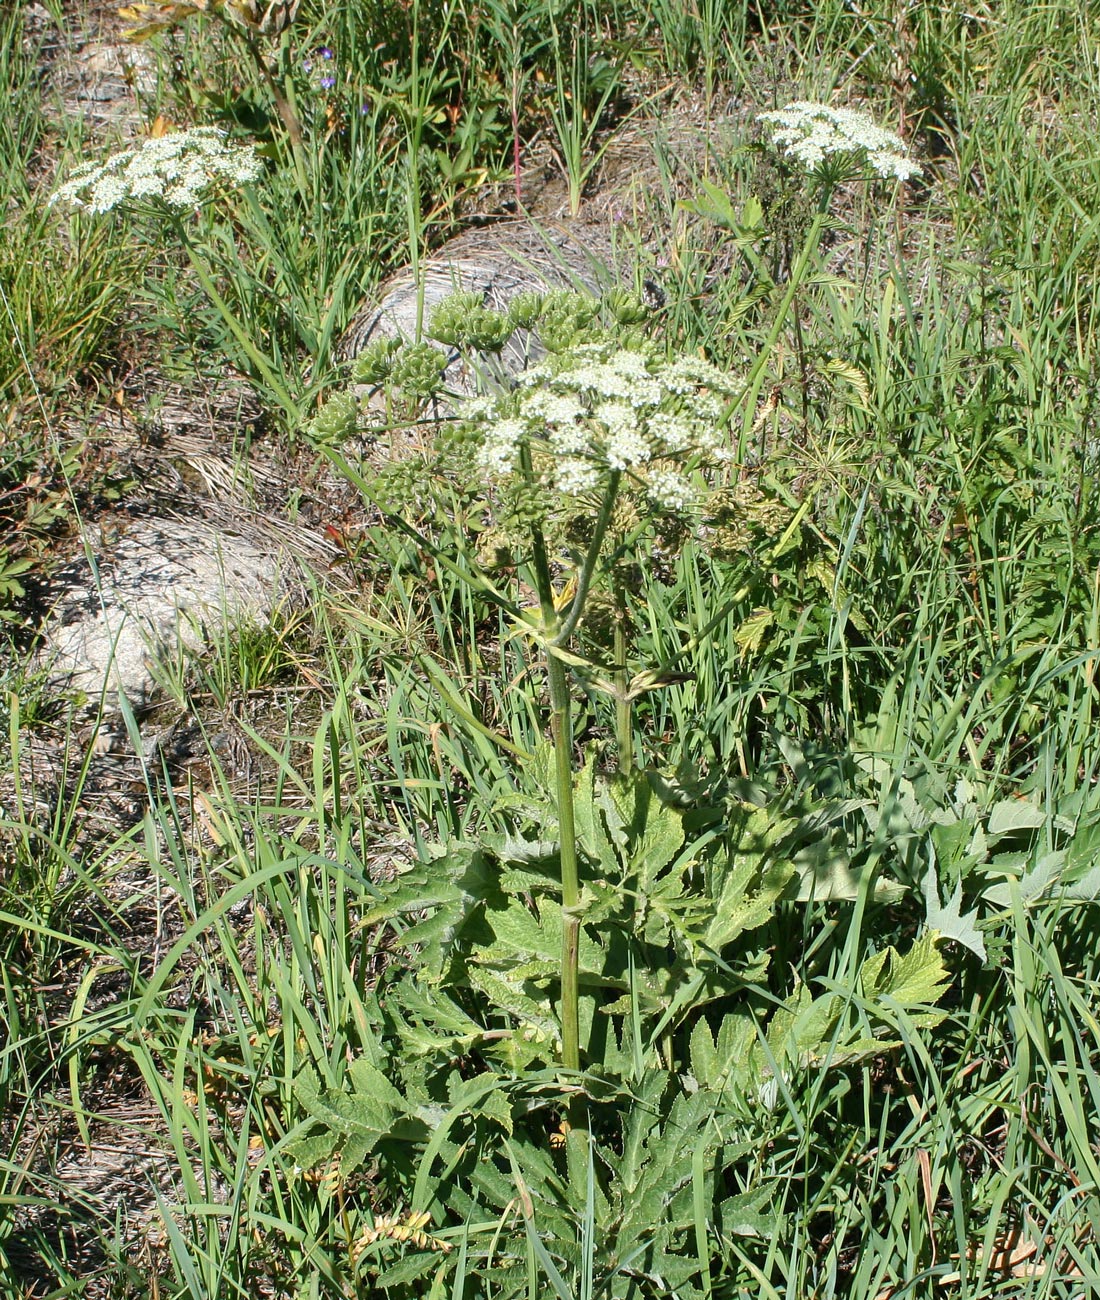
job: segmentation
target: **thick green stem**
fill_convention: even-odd
[[[764,368],[769,360],[785,324],[792,305],[805,276],[811,258],[817,250],[828,214],[828,207],[832,192],[832,186],[824,186],[819,197],[818,209],[798,257],[791,271],[786,290],[769,333],[748,374],[744,392],[733,404],[744,404],[744,418],[742,436],[742,451],[752,429],[757,402],[764,379]]]
[[[578,967],[580,917],[578,908],[580,895],[573,794],[571,704],[565,663],[555,652],[560,642],[560,627],[554,597],[548,554],[541,528],[532,531],[534,575],[541,605],[550,701],[550,725],[555,757],[555,788],[559,829],[563,919],[563,936],[561,981],[562,1063],[568,1069],[580,1069],[579,1036]]]
[[[580,1069],[578,981],[580,914],[580,887],[574,809],[571,704],[566,664],[557,652],[565,650],[582,614],[617,496],[621,475],[617,471],[610,476],[592,538],[578,577],[574,597],[563,621],[556,607],[548,550],[541,527],[532,528],[532,567],[542,615],[542,631],[549,685],[551,734],[555,756],[555,781],[560,844],[563,922],[561,985],[562,1013],[562,1064],[568,1069]],[[525,474],[532,475],[528,450],[521,451],[521,466]]]
[[[557,634],[556,644],[564,648],[579,623],[611,519],[621,480],[621,471],[615,471],[610,474],[603,501],[582,567],[577,579],[576,590],[568,612]]]
[[[580,891],[573,794],[571,704],[564,662],[551,651],[546,655],[551,704],[551,731],[555,756],[555,778],[560,841],[563,925],[561,988],[562,1008],[562,1063],[568,1069],[580,1069],[579,1032],[578,969],[580,914]]]
[[[622,601],[618,601],[617,617],[614,629],[614,674],[616,722],[615,726],[619,774],[628,777],[633,769],[633,739],[631,702],[629,698],[629,678],[626,660],[626,612]]]

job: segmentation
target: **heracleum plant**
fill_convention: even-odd
[[[559,828],[563,923],[561,975],[562,1063],[569,1069],[580,1069],[578,1017],[578,938],[583,914],[573,803],[575,768],[569,675],[572,668],[615,697],[619,769],[629,772],[634,746],[630,724],[630,696],[646,685],[625,681],[624,591],[614,589],[633,564],[643,563],[657,538],[667,547],[685,536],[705,495],[731,458],[721,412],[741,394],[741,381],[694,356],[668,356],[632,328],[644,311],[624,295],[612,302],[619,330],[606,332],[592,326],[596,304],[580,295],[561,294],[517,303],[509,318],[485,311],[464,295],[456,295],[435,312],[429,331],[444,344],[469,348],[499,347],[516,327],[536,324],[551,350],[545,359],[522,374],[513,389],[467,401],[440,435],[440,449],[449,468],[465,465],[482,491],[485,518],[493,521],[492,546],[502,574],[511,574],[512,591],[502,590],[501,579],[476,563],[465,571],[502,598],[541,655],[547,680]],[[597,586],[608,593],[617,615],[610,679],[576,653],[572,644]],[[407,465],[398,465],[373,487],[390,511],[398,512],[426,488]],[[368,369],[393,354],[378,348],[360,369]],[[431,380],[433,367],[423,345],[413,345]],[[410,367],[407,353],[402,369],[407,383]]]
[[[468,400],[439,438],[446,466],[472,466],[497,545],[507,561],[502,570],[535,594],[535,609],[513,592],[504,592],[475,559],[439,556],[503,601],[539,648],[546,670],[560,843],[563,930],[561,968],[562,1064],[579,1069],[578,943],[583,911],[573,801],[575,761],[571,720],[570,668],[615,698],[619,770],[628,773],[634,752],[629,699],[650,683],[632,684],[626,680],[626,576],[632,565],[645,564],[657,539],[666,553],[698,527],[701,500],[731,460],[727,418],[743,402],[751,419],[764,370],[825,227],[832,195],[841,181],[870,173],[903,181],[919,170],[899,137],[858,112],[799,101],[760,119],[776,126],[775,143],[807,170],[818,189],[817,211],[768,338],[745,377],[728,374],[693,356],[668,356],[637,330],[644,311],[621,295],[610,303],[615,322],[608,332],[595,327],[596,304],[574,293],[519,299],[506,316],[484,310],[476,294],[457,294],[436,311],[427,333],[449,348],[492,354],[518,329],[536,328],[550,354],[496,394]],[[439,384],[443,359],[426,344],[414,344],[399,362],[391,344],[384,341],[360,358],[360,379],[391,383],[401,365],[407,391],[412,370],[424,369],[420,392]],[[613,661],[608,680],[571,648],[595,586],[602,582],[613,612]],[[403,494],[422,498],[426,486],[406,464],[387,475],[382,504],[400,514]],[[332,412],[342,424],[352,415],[346,401]]]
[[[552,742],[524,755],[505,734],[499,748],[515,761],[514,787],[441,845],[427,845],[366,910],[360,922],[393,936],[392,960],[376,991],[383,1041],[373,1057],[391,1071],[393,1116],[370,1117],[381,1079],[364,1060],[334,1089],[306,1062],[296,1076],[295,1097],[308,1119],[289,1146],[301,1168],[315,1169],[338,1155],[349,1176],[419,1107],[446,1105],[448,1120],[416,1159],[412,1211],[469,1216],[471,1178],[498,1180],[483,1195],[505,1215],[532,1179],[546,1178],[538,1202],[548,1216],[553,1196],[568,1208],[540,1231],[579,1268],[587,1257],[575,1224],[599,1221],[604,1239],[594,1260],[605,1275],[623,1278],[643,1254],[708,1279],[708,1198],[727,1192],[724,1160],[706,1144],[728,1132],[717,1113],[740,1103],[773,1117],[781,1089],[801,1079],[807,1062],[841,1065],[883,1051],[882,1009],[895,998],[928,1026],[946,974],[931,930],[902,955],[885,946],[862,963],[853,952],[849,989],[859,990],[860,1024],[844,992],[814,993],[806,980],[770,1014],[751,1009],[768,964],[755,935],[803,885],[792,844],[821,834],[822,825],[732,798],[678,794],[665,773],[631,771],[644,723],[631,704],[668,681],[669,660],[629,675],[631,614],[646,570],[674,569],[681,549],[707,540],[735,471],[724,414],[742,396],[742,378],[646,337],[639,302],[615,293],[602,305],[580,294],[525,295],[504,315],[486,310],[476,294],[458,294],[439,306],[427,335],[446,346],[374,342],[356,362],[359,385],[384,388],[388,412],[433,430],[425,451],[396,460],[371,480],[339,453],[360,422],[355,393],[333,399],[314,421],[309,434],[382,513],[376,542],[401,584],[418,574],[441,626],[455,611],[446,593],[467,589],[505,622],[503,637],[532,651],[512,682]],[[603,761],[572,734],[582,698],[610,697],[616,721]],[[430,408],[457,353],[493,390],[455,403],[451,419]],[[548,355],[518,376],[505,376],[495,356],[517,328],[538,333]],[[431,722],[491,739],[493,721],[441,689]],[[499,622],[468,626],[467,672],[498,653]],[[754,1212],[770,1196],[765,1173],[735,1179],[737,1213]],[[561,1163],[547,1152],[538,1112],[557,1114],[565,1137]],[[483,1143],[447,1136],[459,1119],[491,1127]],[[508,1138],[495,1146],[488,1096]],[[429,651],[418,666],[433,680],[443,672]],[[654,1135],[643,1144],[633,1116],[647,1116]],[[678,1242],[688,1222],[694,1233],[687,1258]],[[691,1209],[671,1200],[690,1181]],[[619,1192],[640,1214],[612,1209]]]
[[[745,384],[744,423],[745,432],[751,427],[766,368],[818,248],[830,217],[831,204],[839,184],[860,179],[893,180],[900,183],[920,174],[921,168],[910,156],[902,137],[878,124],[865,112],[807,101],[795,101],[780,109],[758,114],[758,120],[771,130],[771,143],[804,173],[816,192],[814,215],[790,274],[770,331],[750,367]]]
[[[299,409],[282,376],[277,373],[218,288],[211,268],[212,260],[196,231],[196,215],[204,203],[229,189],[249,186],[260,177],[263,165],[252,146],[233,144],[216,128],[198,127],[144,140],[140,145],[113,155],[101,164],[90,162],[80,165],[51,198],[51,205],[62,205],[96,218],[124,208],[155,223],[166,223],[186,254],[202,288],[246,356],[289,416],[296,419]]]

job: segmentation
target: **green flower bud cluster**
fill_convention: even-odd
[[[585,294],[571,291],[559,291],[547,294],[527,291],[513,300],[505,314],[486,307],[477,292],[457,291],[443,300],[432,313],[428,335],[446,346],[485,352],[498,352],[516,330],[537,331],[545,347],[552,352],[559,352],[593,337],[593,327],[599,316],[601,302]],[[611,315],[618,324],[637,324],[645,319],[648,310],[635,295],[617,291],[607,300]]]
[[[590,340],[596,336],[592,328],[599,314],[599,300],[571,291],[557,291],[546,296],[538,320],[538,332],[543,345],[550,353],[561,353]]]
[[[623,289],[613,289],[604,299],[607,308],[614,319],[619,325],[628,326],[638,325],[645,321],[650,314],[650,310],[637,294]]]
[[[313,443],[332,445],[342,443],[355,432],[358,424],[359,405],[354,395],[344,391],[329,398],[305,428],[307,436]]]
[[[475,292],[456,290],[441,301],[432,311],[427,332],[432,338],[448,347],[459,346],[464,336],[466,320],[471,313],[483,307],[483,297]]]
[[[633,566],[619,566],[606,576],[606,584],[595,588],[590,592],[584,610],[583,629],[587,638],[606,652],[611,650],[614,643],[614,632],[620,627],[632,632],[632,619],[624,601],[617,593],[639,589],[640,579]]]
[[[509,304],[508,317],[514,329],[531,330],[537,326],[545,304],[545,295],[532,291],[527,291],[519,295]]]
[[[467,420],[451,420],[441,423],[436,433],[435,442],[437,452],[440,459],[446,461],[454,460],[469,467],[481,444],[481,430],[477,423]]]
[[[402,345],[400,338],[383,337],[373,340],[364,348],[355,361],[353,371],[353,379],[357,384],[381,385],[388,378],[393,367],[395,355]]]
[[[429,343],[407,345],[395,354],[388,379],[390,386],[407,399],[426,399],[434,396],[442,389],[442,378],[448,362],[447,356],[439,349]]]
[[[429,476],[428,467],[422,458],[412,457],[408,459],[390,463],[376,476],[370,486],[370,497],[391,514],[401,514],[422,502]]]
[[[709,500],[703,535],[707,549],[716,559],[731,561],[742,555],[755,555],[780,538],[790,524],[793,512],[781,502],[765,494],[752,483],[739,483],[715,492]]]
[[[541,484],[517,478],[511,482],[501,494],[502,524],[507,531],[523,538],[529,537],[532,528],[542,528],[546,524],[550,504],[546,490]]]
[[[516,560],[513,544],[513,540],[506,529],[493,527],[485,530],[478,536],[476,555],[478,565],[488,573],[514,567]]]
[[[428,331],[429,336],[448,346],[466,348],[486,352],[495,352],[500,350],[514,331],[514,326],[509,317],[484,306],[481,297],[475,292],[461,291],[450,295],[437,306],[432,314]]]

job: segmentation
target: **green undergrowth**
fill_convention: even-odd
[[[0,1296],[517,1298],[1068,1297],[1089,1294],[1098,1272],[1097,794],[1096,657],[1099,650],[1097,19],[1088,4],[825,4],[404,5],[382,1],[284,14],[177,7],[147,39],[161,76],[142,113],[179,125],[215,123],[261,148],[263,179],[180,223],[192,254],[142,211],[70,218],[45,205],[55,179],[105,148],[50,112],[19,14],[2,18],[4,240],[0,241],[0,611],[18,631],[22,589],[67,526],[129,491],[124,465],[59,428],[110,390],[133,358],[215,358],[256,385],[274,434],[342,482],[338,564],[268,628],[227,635],[166,674],[153,747],[149,719],[66,720],[13,644],[0,669],[0,1136]],[[334,346],[360,301],[396,267],[424,256],[485,202],[516,201],[516,159],[547,158],[568,203],[584,205],[612,129],[670,117],[678,96],[723,146],[678,162],[657,121],[654,180],[617,228],[662,299],[534,300],[474,338],[424,323],[457,348],[539,321],[566,373],[576,344],[706,360],[749,388],[720,415],[736,454],[679,532],[640,512],[612,517],[613,555],[578,599],[596,528],[567,520],[541,573],[521,500],[493,513],[471,459],[425,456],[385,475],[361,455],[368,415]],[[791,162],[768,148],[754,113],[803,97],[868,108],[913,146],[923,173],[903,187],[846,177],[821,203]],[[433,430],[426,402],[444,362],[376,348],[356,377],[385,388],[395,441]],[[564,1061],[564,934],[576,919],[576,1065]],[[126,777],[131,813],[104,813],[103,754],[141,752]],[[547,664],[567,674],[569,824],[562,824],[561,702],[546,690]],[[112,1191],[100,1174],[103,1149],[140,1150]],[[568,901],[566,842],[580,863],[580,901]],[[162,737],[189,735],[185,760]]]

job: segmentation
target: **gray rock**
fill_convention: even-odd
[[[416,339],[439,303],[458,289],[480,293],[484,307],[503,311],[522,292],[572,288],[595,294],[618,281],[612,267],[612,245],[607,231],[592,227],[554,223],[543,226],[524,221],[508,221],[468,230],[446,244],[438,253],[420,262],[419,277],[407,268],[382,285],[379,298],[359,312],[344,333],[339,351],[344,360],[355,358],[373,339],[386,338]],[[519,331],[502,352],[500,364],[506,374],[518,373],[538,351],[537,343]],[[455,357],[446,371],[445,382],[452,392],[472,392],[476,380]]]
[[[39,663],[47,673],[50,690],[85,696],[93,707],[102,699],[109,709],[117,705],[120,690],[136,710],[151,704],[166,667],[179,662],[181,651],[193,651],[240,623],[266,625],[276,605],[295,581],[297,564],[286,549],[264,534],[249,537],[206,520],[148,517],[129,522],[119,537],[109,545],[92,547],[51,577],[51,611],[43,626]]]

